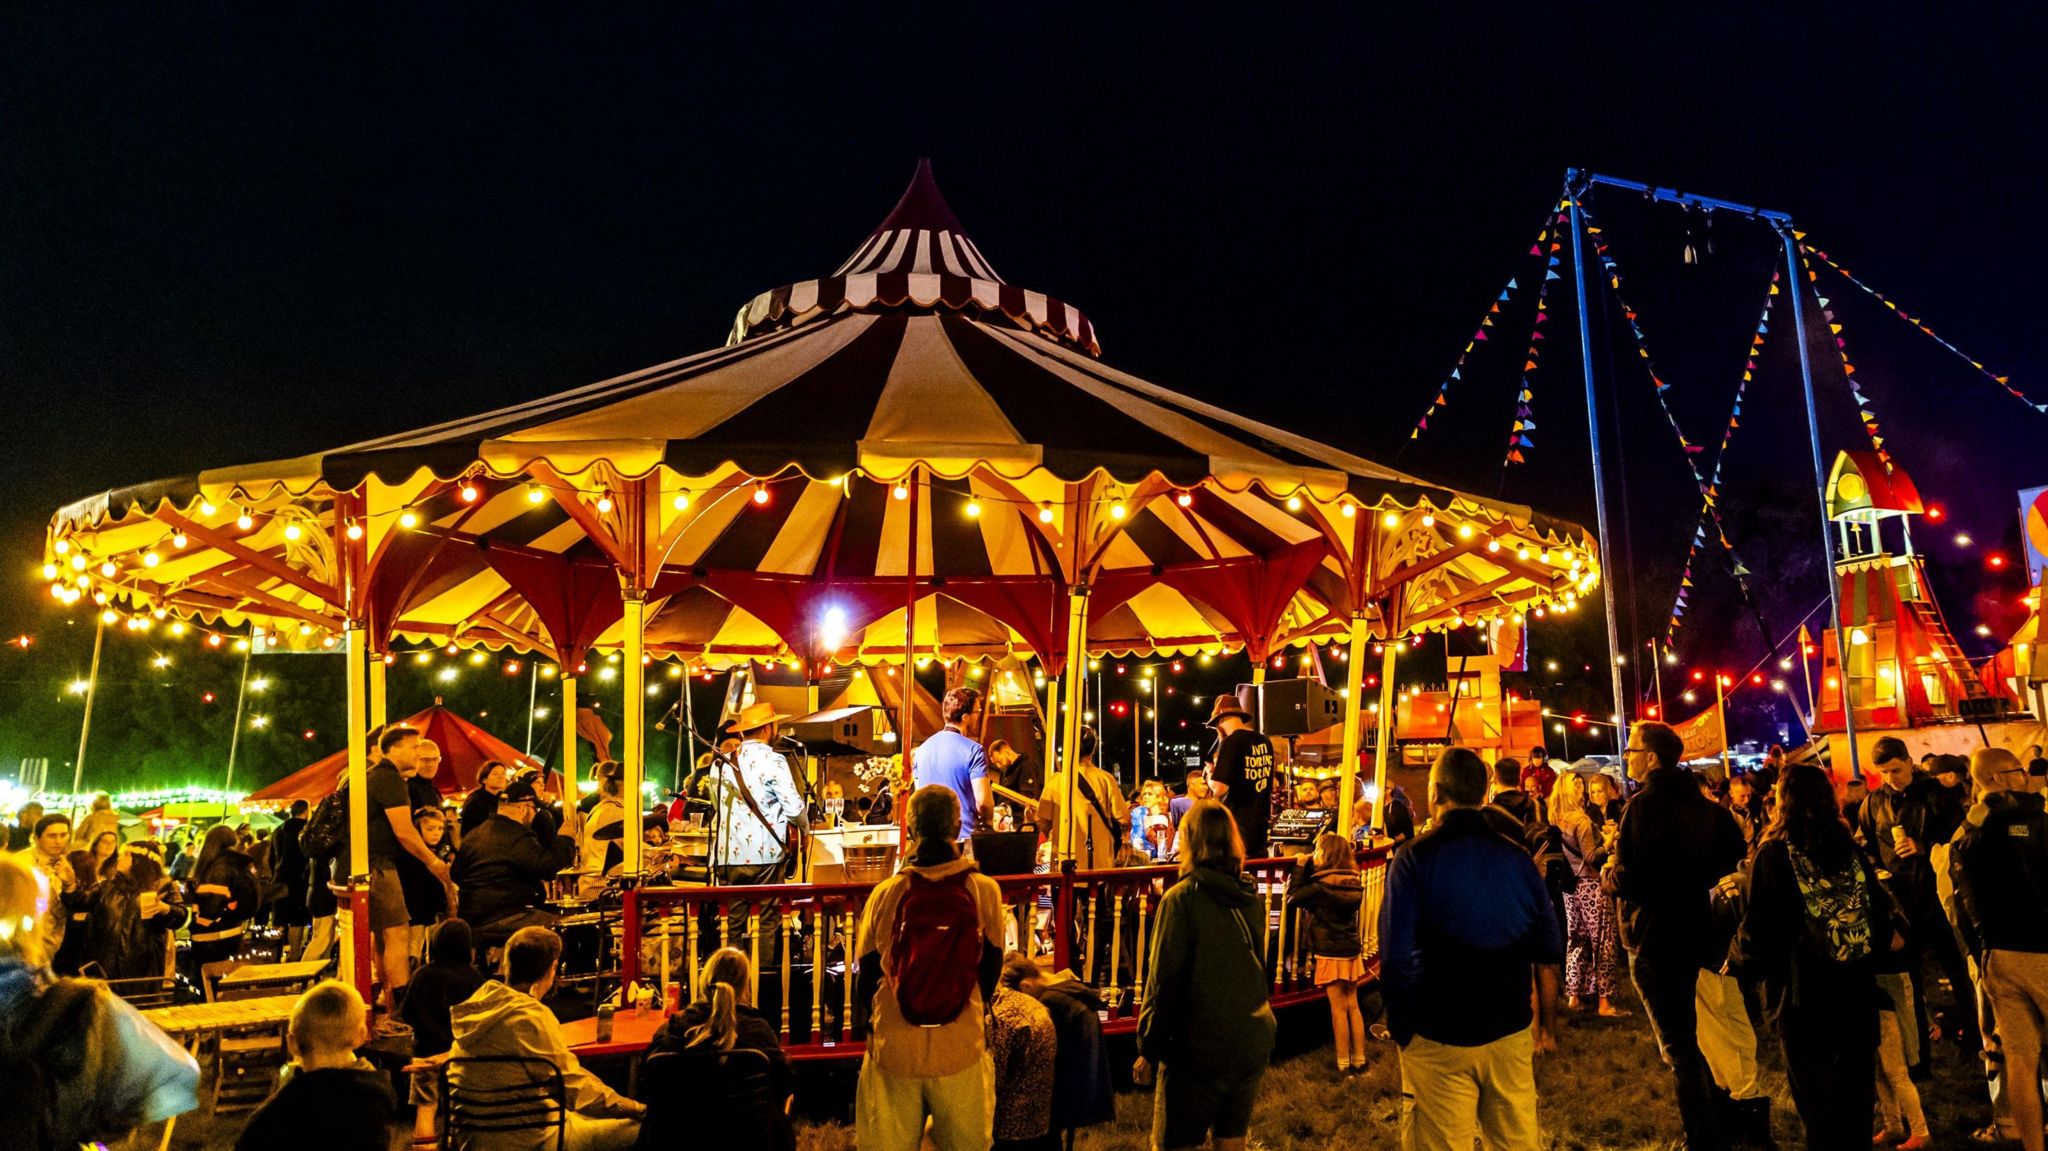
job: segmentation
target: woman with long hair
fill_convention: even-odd
[[[728,946],[714,952],[705,962],[697,981],[699,997],[668,1019],[648,1047],[648,1055],[677,1052],[751,1050],[762,1052],[769,1060],[771,1097],[780,1103],[773,1145],[781,1151],[794,1147],[794,1130],[787,1117],[788,1103],[793,1094],[793,1070],[780,1045],[775,1024],[753,1005],[754,971],[746,952]]]
[[[1304,911],[1301,931],[1315,962],[1315,984],[1324,989],[1330,1005],[1337,1070],[1342,1074],[1364,1071],[1366,1063],[1366,1026],[1357,1001],[1357,987],[1365,978],[1360,927],[1363,885],[1350,839],[1340,834],[1325,833],[1318,837],[1312,854],[1301,856],[1287,887],[1286,904]]]
[[[208,829],[191,872],[191,897],[194,911],[191,926],[189,961],[195,975],[207,964],[232,958],[240,951],[246,927],[259,909],[261,893],[250,857],[241,850],[237,831],[223,823]]]
[[[1879,952],[1904,946],[1891,924],[1891,902],[1858,849],[1838,808],[1832,779],[1816,765],[1788,765],[1777,784],[1779,803],[1753,859],[1747,907],[1736,941],[1734,958],[1740,974],[1762,983],[1766,1017],[1778,1035],[1794,1102],[1806,1131],[1807,1147],[1823,1151],[1870,1146],[1879,1035],[1877,968]]]
[[[1601,873],[1614,841],[1591,817],[1587,809],[1588,783],[1586,775],[1568,770],[1556,778],[1549,801],[1549,822],[1559,830],[1564,856],[1578,878],[1576,887],[1564,896],[1566,920],[1565,1006],[1577,1011],[1588,998],[1597,1001],[1597,1013],[1603,1016],[1622,1016],[1628,1013],[1611,1004],[1617,953],[1618,930],[1613,899],[1601,889]]]
[[[1146,780],[1140,787],[1138,800],[1129,813],[1130,834],[1129,839],[1132,848],[1148,857],[1147,862],[1156,862],[1165,859],[1170,852],[1170,828],[1168,818],[1169,795],[1162,779]]]
[[[191,921],[191,913],[156,857],[144,848],[130,846],[119,852],[89,900],[87,934],[92,943],[87,958],[103,979],[124,979],[169,975],[173,966],[175,933]]]
[[[1245,845],[1230,811],[1219,801],[1203,800],[1191,805],[1180,830],[1180,880],[1162,897],[1152,943],[1147,989],[1138,1024],[1139,1059],[1133,1073],[1141,1081],[1156,1072],[1152,1146],[1159,1151],[1201,1147],[1213,1138],[1217,1151],[1243,1151],[1258,1087],[1269,1064],[1277,1027],[1268,999],[1269,981],[1265,965],[1266,911],[1252,879],[1244,873]]]

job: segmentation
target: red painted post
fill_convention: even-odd
[[[1072,932],[1074,924],[1074,897],[1076,861],[1070,857],[1061,862],[1054,899],[1054,957],[1056,970],[1070,970],[1072,966]]]

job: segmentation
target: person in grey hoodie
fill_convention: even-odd
[[[477,1064],[465,1067],[458,1061],[474,1056],[519,1056],[551,1062],[562,1073],[567,1102],[566,1132],[569,1151],[622,1151],[635,1145],[645,1105],[618,1094],[585,1069],[567,1047],[555,1016],[542,1002],[555,983],[561,952],[561,938],[549,928],[530,926],[513,933],[503,951],[503,982],[485,982],[471,997],[449,1009],[454,1045],[445,1057],[457,1060],[450,1085],[459,1095],[464,1089],[485,1091],[524,1083],[527,1072],[511,1064]],[[467,1151],[537,1151],[555,1146],[551,1131],[532,1129],[516,1131],[467,1130],[458,1144]],[[423,1070],[437,1061],[429,1058],[406,1066],[408,1071]]]
[[[1254,1103],[1273,1048],[1277,1026],[1268,999],[1269,980],[1264,963],[1266,915],[1253,881],[1243,873],[1244,844],[1228,809],[1214,800],[1195,802],[1180,826],[1181,879],[1162,898],[1150,956],[1150,979],[1138,1026],[1139,1061],[1133,1071],[1141,1082],[1157,1069],[1152,1146],[1163,1151],[1202,1147],[1213,1137],[1217,1151],[1241,1151],[1245,1143]]]

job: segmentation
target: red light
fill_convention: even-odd
[[[1126,664],[1118,663],[1115,668],[1116,674],[1121,675],[1127,674]]]
[[[316,736],[316,732],[312,729],[306,729],[303,733],[303,739],[307,741],[312,741]]]
[[[1757,686],[1762,686],[1765,681],[1764,677],[1760,672],[1751,674],[1750,680],[1751,684]]]
[[[1281,668],[1285,666],[1285,661],[1284,656],[1275,656],[1272,661],[1272,666],[1276,668]]]
[[[1705,672],[1698,670],[1694,670],[1691,674],[1691,679],[1695,682],[1703,682],[1705,678]]]
[[[1365,685],[1369,687],[1378,687],[1380,678],[1375,675],[1368,675],[1365,681]]]
[[[33,637],[26,634],[22,634],[9,642],[13,645],[23,650],[27,650],[34,642]]]
[[[202,703],[210,704],[216,701],[215,692],[207,691],[202,693],[201,697]]]
[[[1809,657],[1817,653],[1817,648],[1811,644],[1802,645],[1802,655]]]
[[[1185,718],[1179,721],[1179,727],[1184,729],[1188,726],[1188,722]]]
[[[1987,557],[1986,562],[1989,567],[1993,569],[2002,569],[2006,564],[2006,558],[2001,554],[1994,553]]]
[[[1175,660],[1170,664],[1170,668],[1173,673],[1178,674],[1183,670],[1183,663],[1179,660]]]
[[[1933,522],[1941,522],[1945,517],[1945,510],[1939,505],[1928,505],[1926,509],[1926,514],[1929,520]]]
[[[1653,704],[1647,707],[1647,715],[1651,718],[1657,718],[1659,714],[1659,708]]]
[[[519,673],[521,669],[521,665],[519,661],[515,660],[507,660],[504,666],[505,675],[515,675]]]

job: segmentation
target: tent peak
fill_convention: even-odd
[[[870,235],[905,229],[963,232],[960,222],[936,185],[929,158],[920,158],[910,183],[893,209]]]

